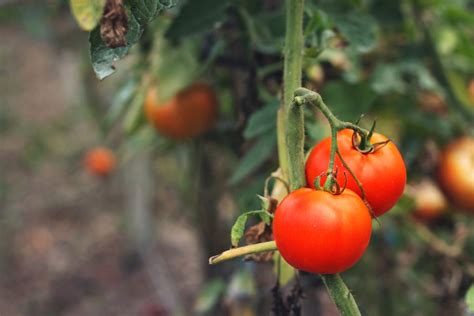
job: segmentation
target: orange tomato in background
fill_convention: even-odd
[[[217,98],[211,87],[203,83],[196,83],[181,91],[169,100],[160,105],[157,88],[151,88],[146,95],[144,106],[146,116],[150,123],[163,135],[172,139],[179,140],[186,140],[197,136],[209,130],[214,126],[217,116]]]
[[[418,183],[410,184],[407,188],[407,194],[413,198],[415,203],[413,214],[415,218],[428,221],[433,220],[438,218],[446,212],[448,205],[448,203],[443,193],[437,184],[432,179],[424,179]]]
[[[86,169],[91,173],[95,175],[101,176],[105,176],[111,173],[115,169],[116,165],[116,158],[114,153],[109,149],[105,147],[97,147],[87,151],[84,161]]]
[[[439,165],[438,174],[439,183],[445,191],[453,204],[464,210],[474,214],[474,137],[462,137],[447,145],[442,152]]]

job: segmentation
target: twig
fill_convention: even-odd
[[[245,255],[263,252],[273,251],[277,249],[275,241],[266,242],[254,244],[232,249],[225,251],[218,255],[209,258],[209,264],[213,265],[221,262],[239,257]]]

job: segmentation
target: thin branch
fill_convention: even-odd
[[[213,265],[221,262],[250,254],[258,253],[263,252],[273,251],[277,249],[275,241],[265,242],[261,243],[253,244],[237,248],[235,248],[225,251],[218,255],[209,258],[209,264]]]

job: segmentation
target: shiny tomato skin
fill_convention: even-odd
[[[341,195],[334,195],[328,192],[303,188],[292,192],[280,203],[274,215],[273,232],[277,247],[282,256],[289,264],[298,269],[309,272],[323,274],[332,274],[345,271],[356,263],[365,251],[370,240],[371,232],[371,217],[368,209],[359,196],[350,190],[345,190]]]
[[[88,151],[84,159],[84,163],[87,170],[91,173],[95,175],[102,176],[106,176],[114,170],[116,166],[116,158],[114,153],[109,149],[105,147],[97,147]]]
[[[468,212],[474,214],[474,138],[470,137],[462,137],[449,144],[442,152],[439,166],[438,175],[439,183],[453,203],[455,205]]]
[[[392,208],[403,193],[406,182],[406,168],[402,156],[394,143],[390,142],[372,153],[362,153],[352,146],[352,140],[353,130],[346,129],[339,132],[337,136],[338,147],[341,154],[347,164],[361,183],[366,194],[366,198],[376,216],[380,216]],[[306,175],[308,186],[314,188],[314,180],[321,174],[327,171],[329,161],[331,140],[329,136],[315,146],[311,151],[306,162]],[[356,182],[350,174],[341,163],[340,159],[336,155],[335,165],[338,170],[337,182],[342,186],[345,180],[344,173],[346,173],[347,179],[347,188],[355,192],[361,197],[361,192]],[[386,141],[386,137],[378,133],[374,133],[371,139],[372,144],[379,142]],[[326,177],[322,177],[321,184],[324,184]]]
[[[214,126],[217,116],[217,99],[212,89],[207,85],[203,83],[196,83],[181,91],[165,103],[160,104],[156,88],[150,89],[146,96],[144,106],[145,113],[147,118],[161,134],[175,140],[186,140],[197,136],[209,130]]]

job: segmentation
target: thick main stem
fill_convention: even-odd
[[[306,185],[304,170],[304,125],[303,108],[300,106],[294,106],[294,94],[301,85],[301,76],[303,43],[303,22],[304,0],[286,0],[286,25],[285,46],[284,55],[285,59],[284,68],[284,103],[278,114],[278,140],[280,164],[284,178],[287,177],[291,190],[295,190]],[[360,315],[358,307],[352,295],[340,276],[336,275],[332,275],[322,276],[330,295],[340,311],[342,315]],[[320,110],[335,123],[339,122],[323,103],[320,96],[316,94],[311,94],[311,96],[318,96],[321,105]],[[331,125],[333,130],[338,127]],[[285,138],[281,139],[284,133]]]
[[[304,172],[304,155],[303,148],[304,142],[303,109],[296,107],[292,107],[293,95],[295,90],[301,86],[301,76],[303,45],[303,22],[304,0],[286,0],[286,28],[284,54],[284,72],[283,103],[278,113],[278,138],[280,165],[283,176],[288,179],[291,191],[297,189],[305,185]]]

